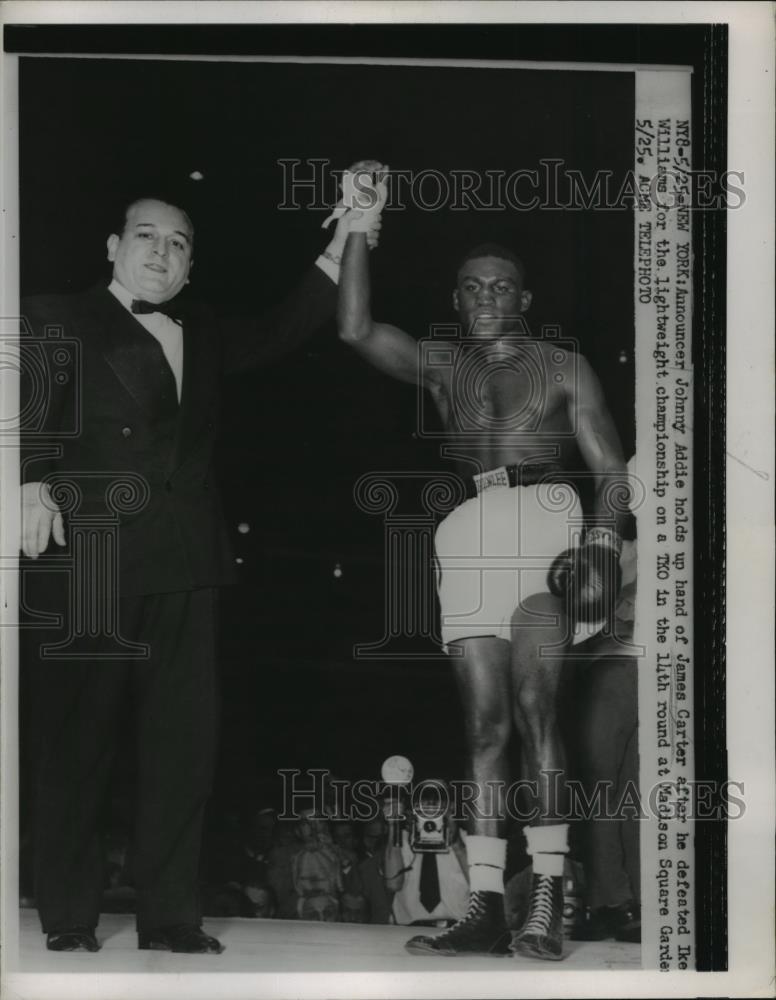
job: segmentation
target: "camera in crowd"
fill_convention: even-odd
[[[415,788],[411,797],[411,815],[410,846],[414,853],[445,853],[449,851],[454,835],[453,826],[451,822],[449,797],[444,782],[436,781],[425,782]]]
[[[393,821],[393,837],[395,846],[400,846],[402,828],[407,829],[411,850],[416,853],[448,853],[455,836],[455,828],[451,818],[451,805],[449,792],[444,781],[440,779],[428,779],[412,786],[414,771],[412,763],[406,757],[395,755],[384,761],[381,772],[383,781],[388,790],[385,802],[385,814],[389,821]]]

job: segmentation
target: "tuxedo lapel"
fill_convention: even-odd
[[[103,357],[120,383],[149,420],[165,419],[176,414],[178,407],[175,379],[159,343],[122,305],[106,288],[100,287],[89,294],[91,323],[100,339]]]
[[[196,315],[189,312],[183,315],[183,371],[180,413],[173,465],[177,468],[203,437],[213,426],[214,388],[219,377],[219,362],[213,347],[212,332]]]

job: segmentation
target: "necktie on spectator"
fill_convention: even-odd
[[[424,853],[422,857],[420,877],[420,900],[425,909],[430,913],[437,907],[441,900],[438,869],[437,864],[437,857],[435,853]]]
[[[142,314],[161,313],[178,322],[180,321],[180,306],[175,299],[159,303],[154,303],[139,299],[133,299],[131,303],[131,310],[133,314]]]

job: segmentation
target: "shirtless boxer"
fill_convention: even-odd
[[[614,599],[617,557],[625,514],[611,508],[626,475],[620,444],[596,377],[585,358],[555,342],[533,338],[521,317],[531,303],[522,263],[510,250],[494,245],[478,246],[461,262],[452,301],[463,330],[460,340],[418,342],[400,329],[371,319],[367,244],[362,234],[348,236],[341,274],[338,317],[340,337],[377,368],[398,379],[422,385],[431,393],[452,445],[469,496],[439,524],[435,540],[444,644],[450,656],[463,708],[469,776],[477,788],[467,845],[471,893],[467,916],[438,937],[413,937],[406,948],[420,954],[520,953],[546,959],[563,958],[562,873],[568,846],[564,752],[556,722],[556,695],[564,656],[571,644],[576,619],[596,620]],[[536,783],[538,810],[525,833],[533,868],[530,907],[524,926],[510,935],[503,914],[503,874],[506,854],[504,792],[509,782],[507,750],[513,730],[520,740],[525,777]],[[562,482],[578,450],[595,482],[595,500],[586,528],[576,490]],[[583,587],[593,584],[593,605]]]

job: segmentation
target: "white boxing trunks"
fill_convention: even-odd
[[[578,544],[584,528],[583,513],[576,491],[563,481],[519,486],[498,485],[487,488],[452,511],[438,526],[435,537],[438,591],[441,609],[441,630],[444,647],[455,640],[479,636],[494,636],[509,640],[512,615],[529,596],[547,592],[547,573],[554,560],[561,552]]]

